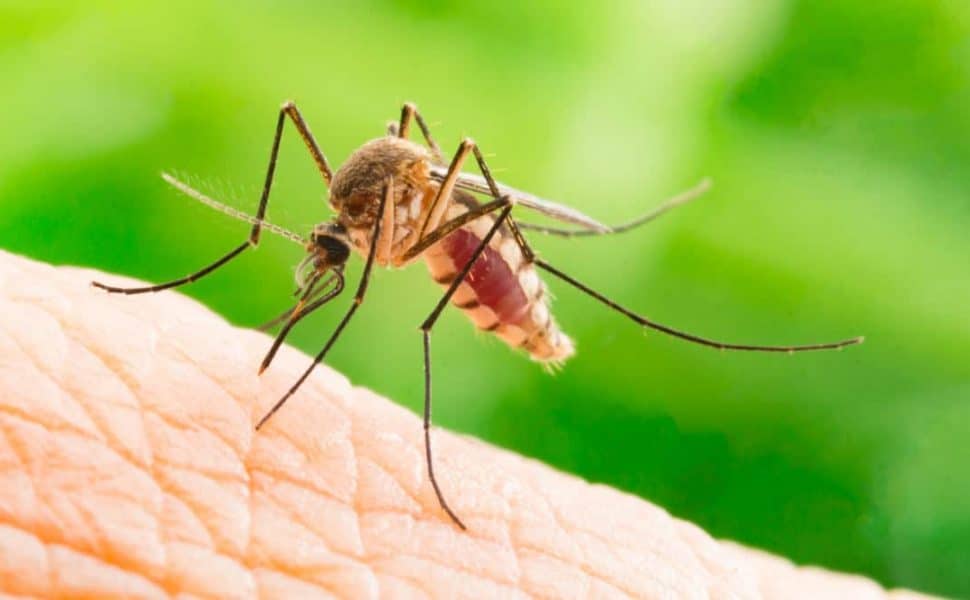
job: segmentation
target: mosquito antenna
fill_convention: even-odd
[[[690,342],[723,350],[789,353],[820,350],[837,349],[862,343],[865,338],[861,336],[835,342],[803,345],[781,346],[752,345],[727,343],[709,339],[675,329],[648,319],[622,306],[558,269],[540,259],[536,259],[535,264],[540,267],[602,303],[626,316],[641,325]]]
[[[256,217],[215,200],[190,186],[168,173],[162,172],[161,177],[169,184],[187,196],[223,213],[235,218],[253,225],[260,224],[262,228],[305,247],[308,241],[301,236],[282,227]]]
[[[705,178],[692,188],[684,191],[670,198],[654,209],[630,221],[609,227],[608,231],[597,231],[586,229],[571,229],[559,228],[517,221],[516,225],[525,230],[565,237],[578,237],[606,235],[626,232],[656,219],[672,209],[691,201],[708,191],[711,186],[710,178]]]

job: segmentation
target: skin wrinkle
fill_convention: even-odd
[[[92,579],[106,579],[105,575],[111,576],[112,571],[118,571],[123,578],[119,587],[127,593],[115,592],[112,597],[133,596],[136,590],[132,590],[131,578],[145,583],[144,587],[153,592],[149,597],[139,593],[136,597],[164,598],[164,587],[158,582],[153,581],[136,572],[122,568],[101,556],[96,556],[75,548],[55,543],[47,543],[47,551],[50,562],[53,566],[51,572],[54,583],[53,588],[58,591],[57,597],[63,597],[70,589],[70,596],[77,594],[76,588],[80,587],[80,593],[85,597],[92,597],[89,591],[90,585],[80,585]],[[72,560],[71,565],[75,567],[80,566],[83,568],[59,568],[60,564],[67,561],[58,560],[59,556],[63,558],[72,557],[77,554],[81,559],[81,565]],[[91,565],[98,564],[104,565],[105,569],[92,573]]]
[[[211,549],[216,550],[228,557],[238,560],[242,558],[242,554],[237,554],[230,545],[219,542],[218,528],[213,524],[208,524],[206,519],[198,506],[193,506],[193,502],[188,498],[180,496],[171,492],[172,489],[181,491],[179,485],[181,482],[178,477],[169,477],[167,472],[163,470],[158,470],[157,480],[165,487],[165,494],[172,496],[178,500],[196,517],[196,521],[201,524],[211,545]]]
[[[135,386],[127,380],[127,370],[119,368],[110,369],[110,357],[99,354],[94,346],[84,344],[75,334],[74,328],[57,317],[59,313],[48,312],[47,316],[53,318],[60,326],[61,331],[87,355],[92,357],[106,368],[107,373],[125,389],[135,408],[134,413],[138,415],[141,437],[147,443],[141,444],[145,451],[144,463],[152,480],[157,480],[159,475],[156,469],[156,463],[145,421],[146,406],[140,400]],[[162,554],[161,559],[162,564],[168,564],[168,545],[160,514],[155,512],[156,521],[157,547]],[[129,450],[126,444],[114,444],[108,447],[123,459],[134,461],[133,467],[137,468],[137,459],[133,456],[125,456]],[[154,582],[170,592],[174,592],[173,583],[165,579]],[[165,497],[170,496],[180,501],[182,500],[159,488],[163,496],[158,505],[160,510],[164,510]],[[114,436],[108,436],[103,424],[100,429],[106,440]],[[205,528],[204,520],[197,519],[198,523]],[[211,532],[206,531],[208,539],[212,541]],[[97,421],[91,418],[97,428]],[[84,410],[84,405],[80,403]],[[122,448],[120,452],[118,446]]]
[[[9,525],[0,523],[0,559],[4,557],[7,550],[12,548],[20,556],[27,556],[30,563],[28,577],[11,578],[13,584],[11,588],[14,593],[38,595],[53,589],[53,583],[48,546],[34,534]],[[8,569],[12,566],[9,561],[0,560],[0,579],[8,573]],[[38,565],[36,560],[29,559],[39,559],[43,563]]]
[[[194,367],[197,374],[207,380],[215,389],[227,392],[228,396],[233,399],[240,408],[244,408],[248,403],[243,401],[237,396],[230,391],[219,385],[214,378],[209,375],[206,371],[200,368],[187,356],[178,349],[176,349],[176,354],[184,359],[184,363]],[[244,456],[248,451],[248,447],[242,447],[233,443],[231,438],[227,436],[221,436],[221,429],[217,427],[204,430],[217,437],[227,446],[231,447],[235,452],[236,456]]]
[[[280,539],[275,539],[268,543],[286,546],[299,556],[288,562],[274,560],[271,555],[261,558],[259,564],[261,568],[272,567],[277,571],[332,591],[345,587],[344,593],[339,595],[350,598],[362,597],[366,598],[375,597],[370,593],[360,593],[361,588],[366,589],[371,587],[372,574],[368,566],[362,564],[353,558],[331,550],[326,544],[311,546],[307,545],[308,538],[317,537],[301,524],[285,521],[285,527],[280,528]],[[268,520],[275,519],[278,515],[268,515],[273,507],[268,505],[258,511],[257,515],[265,515]]]
[[[296,473],[281,473],[272,469],[279,467],[279,463],[271,463],[267,465],[257,464],[247,465],[251,486],[257,475],[261,474],[269,478],[298,485],[326,496],[336,501],[340,501],[339,494],[315,481],[308,478],[298,478]],[[273,442],[277,449],[274,454],[281,455],[290,452],[300,454],[303,459],[300,463],[300,467],[308,463],[305,454],[299,449],[298,445],[293,443],[281,435]],[[258,443],[253,446],[253,454],[260,449]],[[281,452],[279,447],[285,445]],[[300,471],[295,467],[292,471]]]
[[[605,574],[599,573],[592,569],[588,558],[584,554],[582,560],[573,563],[575,567],[579,568],[585,576],[591,579],[604,581],[614,587],[618,590],[622,590],[621,586],[609,581],[609,579]],[[567,533],[557,509],[543,496],[536,490],[535,497],[539,499],[552,517],[554,523],[560,532]],[[557,554],[547,551],[541,550],[535,547],[529,548],[534,552],[541,552],[553,558],[561,559]],[[576,548],[578,553],[583,554],[581,546],[577,545]],[[625,593],[630,594],[629,590],[623,590]],[[584,529],[582,533],[588,533]]]
[[[402,559],[406,560],[413,559],[407,565],[409,573],[414,573],[414,565],[427,564],[443,567],[449,571],[449,576],[454,577],[463,576],[461,585],[469,587],[476,584],[487,585],[495,582],[463,569],[457,569],[428,558],[413,556],[397,556],[394,562],[385,564],[384,568],[391,572],[398,568],[395,563]],[[424,581],[417,575],[405,576],[400,573],[394,573],[397,577],[406,579],[413,584],[418,585],[431,597],[443,597],[435,586]],[[516,595],[518,591],[502,582],[498,582],[500,587],[495,588],[490,594],[495,597],[504,597]],[[379,568],[383,564],[379,560],[376,564]]]
[[[259,379],[251,374],[269,342],[264,335],[235,329],[189,300],[170,292],[134,298],[113,297],[87,288],[92,273],[44,266],[0,252],[0,309],[12,300],[16,309],[0,312],[0,343],[23,307],[34,306],[30,319],[52,318],[67,342],[68,368],[30,356],[35,339],[17,339],[28,347],[0,355],[0,372],[28,371],[49,385],[36,397],[37,407],[75,426],[69,415],[93,421],[82,445],[71,445],[85,434],[13,415],[4,390],[13,383],[21,396],[32,380],[0,380],[0,502],[17,519],[42,509],[43,523],[0,524],[0,548],[10,542],[13,530],[34,538],[44,551],[46,588],[14,586],[0,575],[0,592],[52,594],[70,578],[78,585],[100,585],[98,597],[118,593],[111,583],[145,582],[145,596],[320,597],[558,597],[576,594],[592,597],[802,598],[840,595],[881,599],[891,596],[868,580],[798,567],[781,559],[711,539],[707,534],[638,499],[558,473],[538,463],[435,429],[443,482],[471,530],[462,534],[442,514],[423,472],[420,422],[411,414],[321,366],[265,430],[253,435],[251,425],[307,365],[307,357],[283,347],[272,370]],[[130,526],[157,536],[158,565],[145,561],[151,554],[110,558],[130,541]],[[29,490],[44,486],[37,507],[4,504],[8,489],[25,472]],[[53,450],[100,447],[84,455],[51,455],[70,464],[40,462],[34,444],[49,438],[62,445]],[[111,513],[140,498],[148,521],[95,521],[95,512]],[[85,532],[60,540],[69,522],[73,527],[112,526],[96,530],[102,542],[86,551],[79,548]],[[62,515],[46,508],[62,490],[69,490],[66,501],[81,501],[81,513]],[[138,416],[119,430],[110,419],[125,412],[112,393],[131,400]],[[50,412],[58,393],[79,402],[80,410],[65,415]],[[76,384],[92,376],[117,381],[89,389]],[[117,487],[131,476],[145,477],[152,487]],[[24,556],[0,557],[16,568]],[[892,598],[917,598],[915,594],[893,593]],[[103,471],[105,457],[116,471]],[[397,489],[382,495],[382,485]]]
[[[563,556],[553,551],[530,545],[516,540],[517,521],[506,523],[507,537],[517,562],[518,575],[517,583],[528,579],[526,571],[522,567],[523,561],[521,557],[524,551],[558,561],[565,565],[570,563]],[[579,567],[584,583],[584,592],[578,596],[584,597],[589,589],[589,581],[594,575],[587,570],[584,564],[578,563],[573,566]],[[542,496],[537,494],[536,497],[542,501],[547,509],[551,508],[548,503]],[[516,510],[514,502],[507,502],[510,511]],[[555,524],[561,533],[566,533],[556,519]],[[549,513],[555,518],[556,514],[550,509]]]
[[[7,527],[14,529],[23,534],[28,535],[38,540],[45,551],[47,566],[46,570],[49,576],[48,589],[54,590],[58,588],[57,583],[59,581],[56,575],[56,570],[51,568],[52,559],[50,554],[53,549],[60,548],[68,549],[72,552],[85,556],[108,567],[113,568],[130,575],[142,579],[145,583],[161,589],[165,589],[164,582],[156,581],[142,574],[136,572],[119,563],[107,559],[101,554],[73,546],[68,546],[56,540],[46,538],[34,532],[26,530],[12,523],[6,522],[0,522],[0,528]],[[172,590],[165,590],[171,593],[175,592]]]
[[[85,538],[84,545],[94,547],[82,547],[76,542],[70,545],[63,532],[73,529],[60,518],[59,511],[45,510],[43,516],[52,526],[45,527],[36,522],[29,522],[33,527],[32,533],[36,535],[48,545],[60,545],[71,550],[97,559],[106,564],[124,571],[135,571],[131,568],[136,565],[129,561],[121,561],[116,553],[105,550],[103,540]],[[50,506],[50,493],[35,490],[34,496],[37,501],[37,506],[43,508]],[[142,575],[156,585],[163,586],[164,582],[152,577],[150,573],[146,572]],[[73,503],[69,506],[77,512],[85,512],[84,504]],[[24,524],[4,521],[14,527],[23,528]],[[91,518],[89,530],[95,530],[96,520]],[[69,499],[69,495],[57,493],[57,499]],[[18,444],[14,443],[11,447],[18,448]],[[28,425],[38,425],[29,421]],[[95,535],[102,532],[95,531]],[[121,555],[127,558],[131,558],[126,555]]]
[[[72,427],[68,427],[58,428],[38,421],[32,418],[32,415],[19,411],[8,405],[1,405],[0,410],[8,414],[19,417],[26,422],[40,427],[48,431],[62,432],[65,434],[72,434],[77,435],[87,440],[96,441],[104,441],[107,436],[101,436],[103,438],[91,437],[90,431],[82,428]],[[130,466],[137,469],[137,465],[131,461],[131,457],[117,451],[117,448],[107,448],[117,458],[123,462],[128,462]],[[33,487],[33,482],[31,481],[34,496],[37,497],[37,491]],[[78,510],[82,510],[82,506],[74,506]],[[60,529],[64,531],[65,527],[62,523]],[[23,460],[18,456],[23,466]],[[30,355],[25,353],[24,355],[29,357]],[[79,405],[83,409],[83,405]],[[15,444],[12,448],[16,448]]]
[[[282,480],[308,487],[328,496],[339,502],[351,502],[352,495],[343,496],[339,491],[330,486],[324,485],[318,480],[313,480],[301,481],[295,477],[295,473],[290,476],[273,473],[263,470],[272,477],[280,477]],[[288,449],[300,455],[303,464],[311,464],[308,454],[302,449],[296,439],[284,432],[272,443],[277,444],[281,441],[286,442]],[[250,467],[250,471],[261,470],[260,467]]]
[[[231,450],[227,455],[236,458],[243,456],[248,452],[248,448],[243,448],[238,444],[232,443],[230,436],[215,430],[219,427],[212,427],[213,423],[209,422],[209,416],[203,411],[198,415],[191,409],[169,412],[160,410],[143,400],[142,404],[144,411],[161,420],[173,430],[190,432],[199,431],[203,437],[212,437]],[[221,387],[215,386],[211,389],[199,389],[199,396],[205,399],[206,404],[211,405],[219,398],[213,398],[212,390],[221,391]],[[166,370],[170,357],[164,355],[159,358],[162,368]],[[212,382],[211,378],[202,376],[203,383]],[[180,362],[174,362],[180,370],[186,363]],[[199,372],[191,363],[187,363],[192,371]],[[245,419],[237,418],[240,423],[245,422]],[[242,468],[241,459],[238,466]],[[178,374],[184,378],[183,373]],[[223,420],[218,418],[217,422]]]
[[[9,413],[18,415],[39,425],[64,431],[70,431],[88,437],[94,441],[103,441],[91,433],[96,427],[89,415],[85,414],[88,419],[90,427],[78,426],[74,421],[63,421],[59,423],[45,423],[21,408],[6,404],[1,408]],[[20,350],[22,355],[28,359],[35,373],[52,385],[61,393],[61,397],[81,412],[85,412],[81,403],[76,402],[57,381],[47,375],[40,365],[38,359],[21,345],[14,336],[8,336],[12,344]]]
[[[413,525],[407,529],[409,534],[405,543],[394,547],[392,552],[371,555],[367,558],[380,563],[392,564],[397,560],[412,558],[434,564],[453,573],[464,573],[471,577],[481,577],[481,573],[476,573],[467,563],[476,563],[475,558],[467,559],[460,558],[480,556],[474,550],[482,550],[482,541],[486,542],[490,540],[474,539],[461,539],[454,543],[455,548],[443,549],[441,535],[427,535],[433,528],[435,534],[440,533],[443,525],[449,527],[446,523],[424,523],[415,519],[410,515],[400,515],[393,513],[393,518],[401,517],[410,521]],[[447,563],[447,557],[458,555],[456,564]],[[499,581],[496,577],[494,581],[507,585],[509,581]],[[427,552],[424,557],[417,552]],[[421,539],[416,543],[415,538]]]
[[[50,536],[43,535],[44,531],[62,532],[69,529],[67,525],[59,519],[59,515],[53,511],[46,511],[45,517],[54,521],[54,527],[38,528],[34,531],[23,530],[23,524],[4,519],[3,523],[12,527],[17,528],[36,536],[47,544],[56,544],[64,541]],[[9,441],[8,446],[24,468],[24,472],[30,472],[29,463],[19,452],[20,445],[9,439],[9,431],[4,431],[4,437]],[[48,496],[43,491],[39,490],[32,480],[30,480],[32,496],[36,501],[31,503],[42,507],[48,505],[43,500]],[[70,547],[75,551],[91,555],[93,557],[100,557],[95,552],[100,552],[100,556],[106,553],[103,548],[85,549],[75,546]],[[124,569],[129,566],[109,559],[105,559],[101,556],[100,560],[119,568]],[[44,430],[44,427],[38,423],[26,419],[22,420],[29,426],[35,426]],[[77,510],[82,510],[81,506],[71,505]],[[36,526],[35,522],[30,524]]]
[[[400,490],[403,495],[410,501],[410,506],[416,510],[420,508],[421,504],[417,497],[409,493],[405,487],[394,480],[393,474],[376,462],[368,459],[367,462],[359,461],[362,469],[365,468],[373,469],[380,477],[386,476],[390,483],[394,484],[396,489]],[[353,507],[359,510],[362,506],[355,503]],[[378,504],[383,504],[379,497]],[[374,511],[374,505],[369,508]],[[365,479],[361,474],[361,479]]]
[[[6,527],[29,536],[38,541],[44,553],[44,572],[47,577],[47,589],[53,589],[53,584],[48,547],[39,537],[37,533],[24,530],[23,528],[2,518],[7,515],[0,514],[0,529]],[[21,474],[27,474],[26,462],[17,451],[17,447],[11,439],[4,425],[5,421],[0,418],[0,433],[3,437],[6,446],[0,446],[0,450],[4,447],[8,448],[13,457],[21,465]],[[30,488],[30,499],[35,500],[39,497],[33,480],[25,475],[21,479],[27,482],[17,481],[18,486],[23,483]],[[18,581],[15,577],[14,584],[18,590],[30,583]],[[23,552],[22,544],[17,544],[19,552]],[[5,535],[0,545],[8,541]],[[3,458],[10,457],[6,453]]]
[[[255,574],[263,576],[258,578],[260,582],[259,589],[269,588],[275,583],[277,588],[281,582],[286,582],[286,593],[297,598],[339,599],[340,597],[335,595],[329,590],[316,583],[296,578],[289,574],[264,568],[254,569]],[[274,589],[261,593],[259,597],[270,598],[284,597]]]
[[[155,467],[156,477],[163,482],[168,481],[169,485],[164,486],[165,493],[176,498],[194,514],[204,529],[211,543],[210,549],[238,564],[242,569],[243,549],[247,543],[233,542],[221,535],[221,528],[199,514],[210,507],[200,504],[194,494],[190,496],[189,491],[195,488],[191,481],[196,475],[200,475],[217,489],[222,489],[232,495],[232,488],[248,488],[248,475],[242,463],[239,444],[232,444],[231,439],[210,428],[203,429],[191,423],[187,424],[180,423],[172,416],[159,411],[152,411],[152,416],[167,424],[176,435],[181,432],[198,431],[204,436],[215,440],[228,450],[224,455],[229,463],[229,469],[217,474],[217,468],[208,468],[202,464],[187,465],[185,459],[174,461],[164,454],[157,455]],[[182,361],[208,382],[214,381],[191,361]],[[163,345],[159,350],[163,352],[177,347],[170,345]],[[224,392],[222,386],[213,386],[216,390]],[[233,519],[234,523],[239,523],[240,519]],[[176,489],[182,493],[173,494]],[[229,397],[235,399],[230,392]],[[208,399],[212,396],[205,394]]]
[[[330,547],[334,545],[325,537],[324,532],[315,527],[313,522],[303,516],[299,510],[287,505],[279,498],[272,498],[274,502],[274,506],[278,507],[281,511],[293,517],[293,521],[320,541],[320,543]],[[291,490],[281,485],[284,482],[280,479],[275,479],[270,490],[262,493],[269,498],[273,496],[273,490],[279,490],[278,495],[284,495],[282,492],[291,493]],[[363,555],[362,549],[354,548],[348,550],[345,548],[342,552],[348,556],[357,555]],[[356,519],[356,511],[351,511]],[[335,500],[332,504],[338,504]],[[355,527],[359,532],[359,526]],[[333,509],[333,506],[327,507]],[[302,491],[309,491],[305,489]]]
[[[351,458],[353,462],[353,468],[354,478],[349,503],[355,518],[356,531],[355,540],[357,543],[358,556],[367,556],[367,552],[364,538],[361,532],[361,515],[363,514],[359,492],[360,488],[362,464],[359,455],[358,448],[358,444],[354,442],[354,435],[355,431],[352,418],[347,418],[347,437],[350,441],[351,453]],[[380,595],[380,580],[374,572],[373,577],[373,582],[378,595]]]
[[[395,553],[394,558],[399,559],[403,557],[411,557],[417,560],[429,562],[455,573],[465,574],[470,577],[486,579],[504,585],[508,585],[514,582],[510,579],[502,580],[497,577],[491,578],[483,577],[480,573],[476,573],[471,567],[466,564],[450,564],[445,561],[443,557],[437,557],[433,554],[429,556],[420,556],[416,553],[424,548],[416,548],[408,552],[409,551]]]
[[[112,378],[124,388],[127,394],[125,400],[131,401],[131,405],[123,403],[116,403],[113,398],[108,400],[111,404],[111,409],[118,409],[133,408],[132,413],[138,415],[140,423],[140,439],[147,439],[147,433],[142,412],[137,401],[137,396],[134,392],[122,378]],[[137,456],[134,450],[130,449],[119,441],[117,445],[121,446],[120,453],[126,455],[130,462],[134,464],[143,464],[150,467],[153,461],[150,446],[146,444],[145,456],[141,457]],[[100,356],[89,348],[85,348],[87,355],[93,358],[103,368],[105,373],[110,375],[112,371]],[[92,418],[107,440],[115,435],[109,434],[104,423],[99,424],[97,420]],[[79,340],[71,339],[80,345]],[[67,330],[61,322],[62,329]]]
[[[164,553],[166,546],[162,529],[162,528],[155,528],[159,535],[158,546]],[[86,413],[92,423],[93,426],[97,428],[96,420],[92,418],[83,403],[78,403],[78,406]],[[123,460],[130,460],[130,456],[124,456],[119,453],[117,448],[112,446],[108,448]],[[137,400],[138,395],[132,391],[132,387],[122,380],[123,385],[132,393],[136,400]],[[105,441],[108,437],[103,428],[99,432],[103,437],[97,441]],[[65,332],[69,331],[70,328],[64,326],[63,322],[55,318],[61,326],[61,330]],[[82,350],[87,352],[88,354],[95,355],[90,348],[83,348],[82,344]],[[164,420],[166,416],[156,413],[155,416]],[[156,584],[164,586],[165,581],[155,581]],[[108,562],[107,564],[114,564],[114,566],[123,567],[121,564]],[[48,377],[49,380],[56,384],[58,384],[53,377]],[[85,507],[81,506],[76,506],[77,510],[83,511]],[[205,526],[205,519],[199,519],[199,522]],[[139,413],[143,415],[144,406],[142,404],[142,410],[138,411]],[[154,478],[158,478],[158,473],[153,471]],[[212,537],[211,532],[207,532],[209,538],[211,541]],[[153,466],[156,464],[154,460],[148,462]],[[103,556],[105,552],[103,549],[98,553]],[[64,395],[67,397],[71,397],[65,390]],[[89,433],[86,431],[79,431],[79,433],[85,434]],[[143,430],[144,432],[144,420],[142,417]],[[91,517],[90,521],[94,522],[96,520]],[[151,443],[147,444],[148,448],[151,448]],[[79,340],[71,339],[72,342],[76,342]],[[53,317],[54,315],[47,314],[48,317]],[[34,358],[25,352],[25,355]],[[137,468],[136,464],[130,466]],[[104,360],[99,361],[104,365]],[[164,563],[168,561],[163,558]],[[68,334],[68,335],[69,338],[74,338]],[[171,495],[166,491],[166,495]],[[155,515],[157,520],[159,515]],[[36,367],[36,360],[34,360],[35,365]],[[38,369],[38,373],[42,370]],[[102,357],[96,357],[100,359]],[[80,549],[74,548],[76,550]]]

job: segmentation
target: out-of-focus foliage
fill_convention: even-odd
[[[0,3],[0,246],[56,263],[84,264],[158,281],[183,275],[241,241],[248,228],[179,196],[156,176],[164,168],[195,174],[205,189],[240,208],[254,209],[279,102],[296,99],[332,162],[338,164],[362,141],[380,135],[405,100],[416,100],[448,151],[466,134],[476,137],[503,180],[579,207],[606,221],[628,218],[708,174],[716,184],[711,194],[639,232],[611,238],[568,241],[532,236],[545,258],[631,307],[669,324],[730,340],[775,343],[826,340],[866,333],[867,344],[839,353],[787,356],[721,353],[643,331],[555,281],[558,320],[578,341],[579,355],[554,377],[473,328],[451,308],[435,332],[437,422],[651,499],[712,532],[807,562],[869,574],[884,583],[970,597],[970,440],[970,4],[960,0],[627,1],[594,8],[577,3],[371,2],[329,6],[311,2],[180,2],[157,4],[120,2]],[[440,293],[420,267],[375,275],[368,301],[332,355],[332,364],[354,379],[417,409],[421,398],[420,342],[416,327]],[[238,324],[258,324],[287,305],[300,248],[267,236],[259,251],[186,290]],[[270,218],[302,232],[329,215],[323,186],[299,140],[287,129]],[[314,352],[328,334],[348,297],[304,323],[291,339],[298,347]]]

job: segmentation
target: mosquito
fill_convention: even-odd
[[[448,503],[435,476],[431,442],[432,400],[431,332],[449,301],[463,311],[479,329],[487,331],[544,365],[560,365],[576,352],[572,340],[561,331],[550,310],[550,296],[538,270],[543,270],[640,325],[686,341],[722,350],[790,353],[841,348],[863,342],[862,336],[835,342],[784,346],[751,345],[716,341],[657,323],[619,304],[537,256],[523,234],[524,229],[564,237],[609,235],[635,229],[706,191],[707,180],[632,221],[616,226],[607,226],[577,210],[496,182],[478,146],[472,139],[463,139],[448,163],[414,103],[403,105],[399,120],[389,123],[385,135],[364,143],[335,173],[294,102],[286,102],[280,108],[257,212],[252,216],[224,205],[165,173],[164,179],[185,194],[252,225],[247,240],[196,273],[166,283],[145,287],[121,288],[93,282],[94,286],[113,293],[136,294],[165,290],[198,281],[258,244],[264,229],[303,245],[307,253],[296,269],[297,303],[266,326],[282,325],[259,368],[260,374],[268,367],[291,329],[301,320],[341,294],[345,284],[344,268],[353,249],[366,259],[352,302],[328,339],[301,376],[256,424],[258,431],[298,389],[327,355],[364,300],[374,265],[399,269],[423,257],[433,280],[446,290],[419,328],[422,334],[424,374],[423,437],[427,474],[441,508],[460,529],[467,528]],[[328,189],[329,203],[337,215],[313,228],[308,239],[265,221],[284,125],[289,118],[308,149]],[[511,214],[514,207],[529,209],[572,226],[562,228],[520,223]],[[474,158],[481,176],[461,171],[470,155]],[[425,140],[423,145],[408,139],[415,122]]]

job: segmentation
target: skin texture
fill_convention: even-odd
[[[124,285],[124,278],[71,268],[56,268],[0,252],[0,598],[195,598],[623,598],[918,598],[911,592],[888,592],[864,578],[793,566],[786,560],[710,538],[705,532],[640,499],[554,471],[548,467],[471,439],[436,430],[438,478],[470,531],[460,532],[439,508],[424,471],[420,422],[413,414],[320,366],[299,392],[257,435],[252,425],[307,365],[308,357],[284,346],[270,371],[258,378],[255,370],[270,341],[264,334],[233,327],[194,301],[172,291],[136,297],[110,296],[87,285],[92,278]]]

